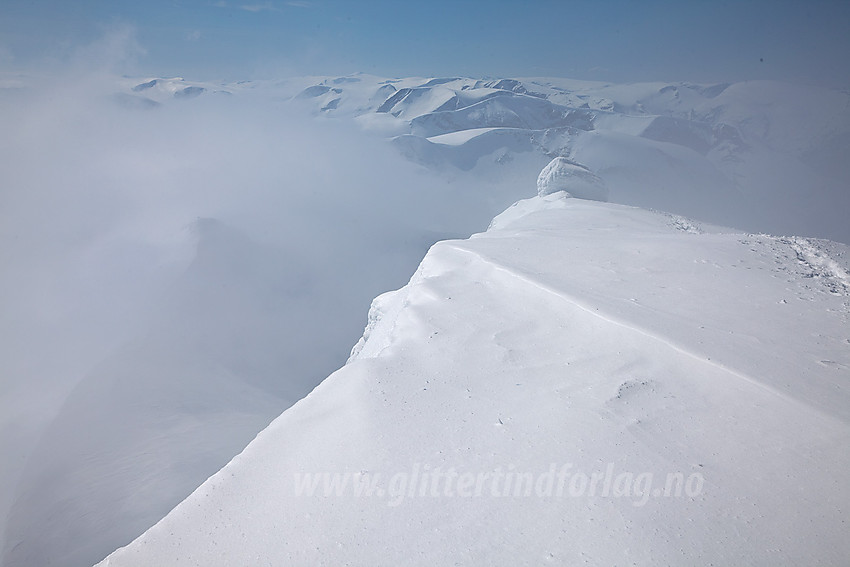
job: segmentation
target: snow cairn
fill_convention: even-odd
[[[573,197],[584,199],[600,201],[607,201],[608,195],[608,189],[603,180],[592,172],[587,167],[563,157],[555,157],[541,172],[537,179],[538,195],[542,197],[563,190]]]

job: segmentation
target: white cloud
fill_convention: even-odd
[[[261,12],[265,11],[272,12],[277,12],[281,11],[279,7],[274,6],[271,2],[266,2],[262,4],[253,4],[241,5],[240,8],[247,11],[252,12]]]
[[[103,49],[123,47],[130,36],[121,34],[85,51],[96,72],[73,71],[19,97],[0,97],[0,237],[0,376],[9,377],[2,389],[16,392],[15,398],[0,398],[0,439],[20,413],[5,413],[5,407],[26,406],[28,421],[46,420],[58,410],[63,395],[80,379],[109,399],[101,405],[90,401],[83,414],[65,413],[69,428],[55,431],[43,447],[76,445],[70,456],[102,451],[103,458],[85,479],[100,486],[96,495],[86,496],[72,474],[58,474],[45,486],[38,480],[50,461],[61,471],[76,470],[79,462],[59,451],[40,453],[12,472],[0,471],[1,485],[22,487],[5,500],[18,499],[18,513],[8,515],[11,531],[24,548],[44,557],[69,557],[62,530],[74,514],[91,518],[77,541],[98,546],[101,557],[140,532],[126,521],[139,478],[157,478],[150,470],[121,467],[133,446],[128,436],[158,428],[151,409],[176,404],[175,412],[190,411],[195,400],[167,393],[185,367],[233,368],[234,380],[252,380],[249,387],[287,393],[292,403],[343,362],[362,329],[371,297],[404,283],[434,239],[458,235],[460,227],[484,228],[492,213],[469,196],[490,194],[492,186],[451,188],[400,157],[385,141],[369,139],[355,126],[324,123],[289,109],[271,94],[205,95],[145,110],[120,106],[110,96],[120,87],[102,70]],[[98,364],[125,351],[117,347],[161,336],[161,341],[119,365],[137,374],[118,372],[106,389],[99,386]],[[196,257],[192,230],[199,218],[217,219],[223,228]],[[177,347],[178,361],[161,359],[162,372],[149,370],[153,360],[182,337],[201,341]],[[153,492],[167,496],[176,484],[188,494],[198,482],[170,477]],[[149,526],[176,501],[143,502]],[[202,389],[228,413],[228,395],[205,381]],[[111,428],[101,409],[116,413],[135,427],[121,431]],[[181,285],[192,291],[171,304],[161,298]],[[104,436],[91,436],[77,428],[96,421]],[[163,444],[149,463],[167,463],[170,454]],[[229,447],[220,464],[202,472],[204,479],[241,447]],[[22,453],[35,446],[34,439],[15,438]],[[49,531],[43,527],[57,513],[68,514]],[[267,422],[286,406],[282,404],[260,417]],[[154,318],[175,324],[150,327]],[[124,94],[135,100],[141,96],[124,87]],[[54,495],[68,495],[70,503],[56,501]],[[151,436],[167,445],[170,435]],[[217,345],[206,345],[212,329]],[[182,446],[181,458],[192,451]],[[91,564],[96,556],[76,563]]]
[[[89,72],[94,69],[110,72],[120,72],[121,68],[147,52],[136,40],[136,31],[134,27],[126,24],[115,24],[104,27],[104,36],[88,45],[74,50],[72,60],[73,72]]]

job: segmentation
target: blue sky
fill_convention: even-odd
[[[850,88],[850,0],[804,2],[768,1],[573,1],[549,2],[418,1],[258,0],[43,1],[2,0],[0,7],[0,68],[25,68],[34,64],[62,64],[70,54],[118,29],[130,35],[139,49],[127,49],[128,57],[119,58],[121,72],[145,75],[180,75],[195,79],[247,79],[303,74],[345,74],[359,71],[391,76],[410,75],[524,76],[547,75],[618,81],[653,80],[717,81],[771,78]]]

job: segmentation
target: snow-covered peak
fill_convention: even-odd
[[[608,196],[608,190],[603,180],[596,175],[587,168],[579,164],[562,157],[555,157],[540,173],[537,180],[538,195],[542,197],[556,192],[563,191],[574,197],[591,200],[606,201]]]

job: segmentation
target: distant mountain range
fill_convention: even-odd
[[[411,160],[437,170],[474,171],[478,176],[497,177],[511,170],[536,174],[552,157],[561,156],[582,164],[607,180],[613,202],[658,208],[748,230],[782,234],[800,234],[850,242],[850,229],[839,211],[850,209],[850,166],[845,158],[850,152],[850,93],[767,81],[706,85],[683,83],[610,84],[551,78],[506,79],[432,78],[386,79],[363,74],[347,77],[294,79],[275,83],[197,84],[178,79],[156,79],[136,84],[128,80],[123,96],[138,93],[135,98],[145,104],[198,95],[235,94],[269,88],[307,103],[313,112],[335,118],[354,119],[366,129],[389,138]]]

